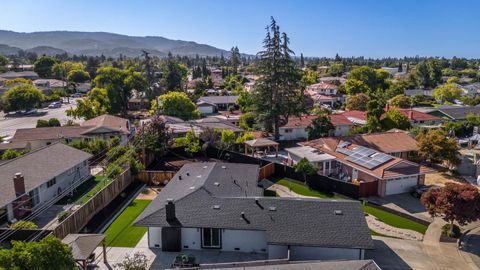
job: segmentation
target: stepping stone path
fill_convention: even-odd
[[[411,240],[422,241],[423,237],[421,233],[411,230],[393,227],[381,221],[375,217],[367,214],[366,217],[367,223],[370,229],[378,233],[383,235],[402,239]]]

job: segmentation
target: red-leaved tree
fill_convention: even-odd
[[[480,195],[477,188],[470,184],[447,183],[443,188],[432,188],[421,196],[421,203],[424,204],[428,211],[433,216],[440,216],[447,222],[451,224],[450,228],[453,229],[453,222],[456,221],[462,226],[474,221],[480,219]]]

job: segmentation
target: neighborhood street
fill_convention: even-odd
[[[74,118],[66,116],[66,110],[75,106],[75,100],[71,99],[69,104],[63,104],[61,108],[49,109],[43,109],[38,112],[46,112],[46,114],[38,116],[11,117],[7,117],[2,113],[0,120],[0,136],[12,136],[17,129],[28,128],[35,128],[36,126],[37,120],[42,119],[47,120],[51,118],[57,118],[63,124],[68,120]],[[80,122],[82,121],[76,118],[75,122]]]

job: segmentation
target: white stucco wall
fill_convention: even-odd
[[[154,248],[161,248],[162,246],[161,231],[161,227],[149,227],[148,230],[148,239],[149,247]]]
[[[72,168],[68,169],[66,167],[66,171],[55,178],[57,182],[53,185],[47,188],[47,183],[42,184],[41,186],[37,187],[39,196],[39,204],[34,207],[39,207],[41,204],[51,200],[51,199],[59,195],[59,187],[62,192],[68,189],[72,189],[78,186],[82,183],[90,178],[90,171],[88,166],[88,162],[83,162]],[[57,158],[56,156],[51,158]],[[45,179],[48,181],[49,179]]]
[[[265,231],[258,231],[236,230],[226,230],[222,230],[222,251],[228,251],[249,252],[266,253],[267,251],[267,244],[266,235]]]
[[[297,140],[303,138],[305,138],[305,140],[308,136],[308,134],[305,128],[285,128],[281,127],[279,130],[280,138],[282,140]],[[287,132],[284,130],[288,129],[292,131],[291,132]]]
[[[199,110],[201,115],[202,114],[212,114],[214,112],[214,108],[211,106],[199,106],[197,107]]]
[[[288,246],[284,245],[268,245],[268,259],[284,259],[288,258]]]
[[[356,260],[360,259],[361,255],[361,249],[356,249],[334,248],[317,247],[307,246],[290,246],[290,260],[298,261],[307,260]]]
[[[350,130],[350,127],[352,126],[346,125],[337,125],[336,127],[335,125],[335,130],[334,135],[337,136],[346,136]]]
[[[181,229],[182,249],[194,249],[196,250],[201,249],[201,229],[199,228],[183,228]]]

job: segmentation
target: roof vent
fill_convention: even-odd
[[[207,169],[209,167],[207,166],[203,166],[204,169]]]
[[[197,178],[201,178],[203,176],[201,175],[197,175]]]
[[[195,186],[191,186],[190,188],[191,190],[195,189]]]
[[[276,211],[276,207],[272,206],[270,208],[269,206],[269,211]]]
[[[337,215],[343,215],[343,214],[342,210],[334,210],[334,214]]]
[[[179,180],[182,180],[182,176],[180,174],[178,177]]]
[[[222,169],[226,169],[226,166],[221,166]]]
[[[219,186],[221,184],[218,182],[214,182],[215,187],[216,186]]]
[[[214,204],[213,209],[218,210],[221,208],[220,205],[215,205]]]
[[[189,172],[187,172],[186,175],[189,176],[190,176]]]

